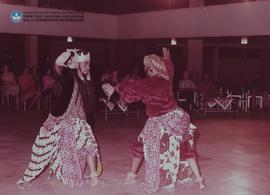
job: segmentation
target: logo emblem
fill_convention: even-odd
[[[11,21],[15,23],[18,23],[22,21],[23,16],[22,12],[18,11],[13,11],[10,15]]]

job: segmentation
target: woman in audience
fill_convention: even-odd
[[[18,81],[20,86],[20,97],[22,101],[26,101],[30,98],[34,98],[33,99],[30,105],[31,105],[36,102],[40,95],[40,93],[38,89],[37,83],[34,81],[33,77],[30,73],[29,67],[25,67],[23,74],[22,74],[18,77]]]
[[[43,87],[42,92],[47,95],[48,95],[52,94],[54,89],[55,83],[55,79],[52,74],[52,71],[49,67],[46,71],[45,75],[42,78],[42,83]]]
[[[4,94],[6,97],[10,95],[15,95],[16,97],[19,93],[19,88],[17,84],[16,79],[14,74],[10,69],[8,65],[4,65],[3,70],[3,75],[2,73],[1,78],[3,85]]]
[[[41,86],[39,85],[41,85],[41,81],[40,76],[37,70],[37,67],[35,66],[31,66],[30,69],[30,73],[33,79],[36,84],[38,89],[41,90]]]

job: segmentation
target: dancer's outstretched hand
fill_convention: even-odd
[[[172,59],[171,58],[170,54],[169,49],[168,49],[164,47],[162,48],[163,54],[163,59],[168,60]]]

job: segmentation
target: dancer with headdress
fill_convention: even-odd
[[[199,182],[201,188],[204,188],[203,179],[200,174],[197,164],[195,160],[193,142],[192,138],[195,126],[191,125],[189,115],[178,106],[172,91],[172,87],[174,72],[174,66],[170,58],[169,50],[163,47],[163,57],[154,54],[148,55],[144,57],[144,67],[148,77],[144,79],[134,80],[124,80],[115,88],[126,102],[142,101],[146,106],[146,111],[149,118],[146,122],[144,128],[138,137],[138,142],[133,145],[132,150],[133,156],[131,168],[125,181],[127,184],[136,182],[137,175],[136,174],[144,157],[146,162],[145,166],[146,170],[145,179],[143,186],[145,191],[151,193],[159,190],[160,186],[168,190],[173,190],[179,175],[183,180],[183,177],[190,177],[194,173],[196,178],[195,181]],[[181,163],[180,156],[182,152],[189,163],[181,168]],[[186,173],[179,173],[180,169]]]
[[[57,57],[55,64],[55,70],[59,77],[59,92],[53,98],[53,106],[52,111],[40,129],[32,148],[31,160],[21,179],[16,183],[22,188],[28,186],[33,179],[34,179],[49,165],[52,174],[58,179],[71,187],[80,187],[84,185],[88,179],[85,175],[85,168],[87,164],[90,171],[90,182],[93,187],[99,184],[98,176],[101,171],[101,164],[99,154],[98,145],[91,128],[87,121],[86,114],[89,113],[86,101],[89,94],[83,92],[84,88],[81,83],[85,80],[90,80],[90,74],[89,70],[90,60],[90,54],[76,49],[68,49]]]

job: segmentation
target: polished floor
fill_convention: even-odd
[[[34,111],[26,112],[11,110],[0,110],[0,195],[69,195],[73,194],[80,195],[138,195],[145,194],[140,187],[142,180],[143,169],[141,169],[139,183],[132,185],[125,185],[120,184],[128,170],[130,161],[128,151],[128,146],[136,137],[143,126],[145,119],[138,120],[135,116],[111,116],[108,121],[104,121],[102,116],[97,117],[95,131],[100,147],[104,168],[104,172],[100,178],[104,184],[94,188],[87,185],[80,189],[72,189],[63,185],[55,180],[47,180],[48,172],[46,171],[32,183],[32,186],[24,190],[20,190],[16,187],[15,183],[22,174],[29,161],[32,143],[42,122],[46,117],[46,115]],[[162,190],[154,194],[161,195],[161,194],[184,195],[266,195],[270,194],[270,170],[269,166],[270,158],[270,117],[260,114],[257,116],[243,116],[237,117],[228,115],[222,116],[217,116],[217,114],[211,114],[206,119],[199,117],[193,121],[200,128],[200,136],[198,140],[198,145],[199,161],[203,177],[206,178],[207,188],[201,191],[196,184],[177,184],[176,188],[174,192],[169,192]]]

